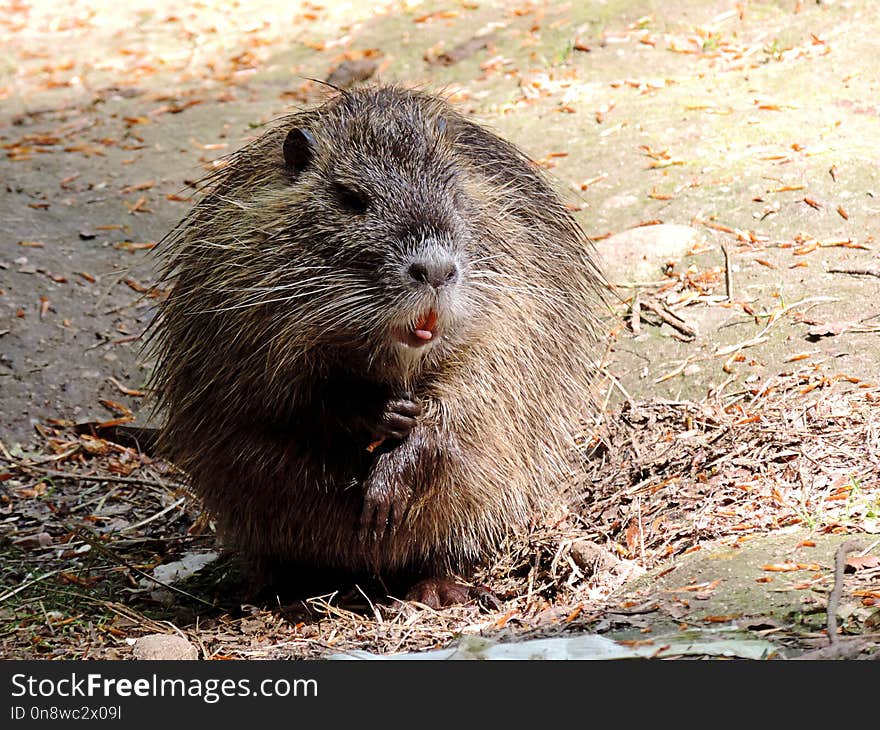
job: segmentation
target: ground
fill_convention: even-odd
[[[462,634],[500,640],[598,632],[662,656],[677,655],[685,631],[766,642],[762,656],[873,656],[878,632],[880,479],[878,258],[873,224],[880,209],[875,147],[880,131],[875,50],[880,22],[870,2],[530,2],[236,3],[84,2],[12,2],[0,9],[0,159],[2,163],[0,286],[0,656],[129,657],[132,639],[147,633],[183,633],[205,657],[319,657],[360,648],[382,654],[447,646]],[[140,341],[158,299],[156,244],[188,209],[196,182],[273,118],[324,98],[328,90],[311,79],[347,83],[342,73],[367,66],[373,77],[444,92],[457,107],[514,141],[545,168],[593,241],[610,283],[606,345],[597,355],[601,413],[584,415],[584,479],[572,485],[572,512],[554,523],[537,525],[528,542],[512,544],[477,577],[499,597],[501,606],[471,605],[436,612],[410,604],[377,605],[332,593],[293,605],[238,601],[241,567],[219,547],[208,520],[171,466],[90,434],[81,424],[153,420],[146,384],[152,364]],[[841,632],[835,641],[826,634],[832,613]]]

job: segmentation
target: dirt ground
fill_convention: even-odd
[[[880,621],[880,432],[876,407],[880,397],[880,262],[877,254],[879,99],[876,41],[880,20],[868,1],[808,2],[650,1],[530,2],[235,3],[83,2],[11,2],[0,8],[0,242],[0,652],[4,656],[129,657],[132,639],[147,633],[184,633],[204,657],[313,657],[359,649],[385,654],[442,647],[464,634],[500,639],[598,632],[669,657],[670,637],[685,631],[767,642],[766,656],[874,657]],[[196,182],[276,116],[324,98],[327,89],[314,82],[368,67],[376,79],[443,91],[457,107],[506,136],[545,167],[594,242],[614,292],[599,385],[604,411],[585,425],[585,476],[565,522],[537,526],[527,544],[513,544],[477,577],[502,599],[500,608],[472,605],[436,612],[410,605],[377,606],[337,593],[286,606],[238,601],[241,568],[220,549],[207,521],[170,466],[74,429],[76,423],[151,420],[146,382],[151,366],[139,339],[163,293],[156,285],[157,242],[188,210]],[[841,633],[828,638],[829,598]]]

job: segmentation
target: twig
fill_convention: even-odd
[[[837,273],[861,276],[869,276],[880,277],[880,269],[864,268],[832,268],[828,269],[828,273]]]
[[[725,267],[725,289],[728,302],[733,300],[733,286],[730,256],[727,246],[725,244],[721,244],[721,249],[724,257]]]
[[[23,590],[29,587],[55,575],[61,572],[61,569],[57,569],[46,573],[22,584],[16,588],[9,591],[0,596],[0,603],[4,602],[4,601]]]
[[[663,382],[679,375],[691,364],[696,361],[689,357],[683,361],[673,370],[653,380],[655,384]]]
[[[87,475],[48,469],[34,464],[30,464],[10,457],[6,457],[9,462],[22,469],[36,472],[51,477],[81,481],[112,482],[130,484],[138,484],[166,489],[170,486],[161,481],[135,477],[127,477],[112,475]]]
[[[77,452],[81,448],[79,444],[61,453],[50,456],[37,459],[32,462],[35,465],[53,461],[63,460]],[[24,464],[21,461],[12,456],[5,446],[0,440],[0,457],[11,463],[21,466]]]
[[[148,628],[151,632],[160,633],[165,632],[166,628],[165,623],[160,623],[145,616],[130,606],[112,601],[88,599],[94,603],[108,609],[123,618],[130,620],[143,628]]]
[[[631,307],[631,316],[630,323],[633,334],[637,335],[641,333],[641,309],[640,292],[637,291],[634,295]]]
[[[826,608],[827,626],[827,632],[830,646],[835,648],[838,643],[837,630],[837,612],[843,586],[843,580],[847,554],[854,551],[863,549],[863,544],[856,540],[847,540],[837,548],[835,559],[834,585],[829,595]]]
[[[768,323],[765,326],[757,335],[747,340],[717,350],[712,356],[725,356],[736,352],[742,349],[760,344],[766,341],[766,333],[786,314],[792,310],[806,304],[813,304],[838,301],[838,298],[820,296],[807,298],[784,307],[771,313]]]
[[[12,124],[21,124],[29,117],[31,118],[48,114],[56,113],[73,109],[80,109],[83,105],[70,102],[58,106],[50,107],[43,107],[25,111],[13,117]]]
[[[636,408],[635,403],[632,397],[619,380],[609,371],[603,366],[599,366],[597,369],[599,372],[610,380],[612,385],[618,389],[627,401],[631,408]]]
[[[215,604],[168,583],[162,581],[132,565],[102,544],[83,529],[78,529],[77,533],[92,549],[143,578],[165,588],[209,607],[216,608]]]
[[[181,505],[185,501],[186,497],[182,497],[177,500],[163,509],[149,517],[137,523],[125,527],[117,531],[120,533],[139,528],[157,519],[165,514]]]
[[[643,528],[641,506],[641,500],[638,494],[636,498],[637,515],[639,534],[640,552],[643,567],[646,565],[645,554],[644,533]]]
[[[664,322],[679,332],[690,341],[696,338],[696,331],[683,320],[663,306],[646,299],[640,303],[641,308],[647,309],[655,314]]]

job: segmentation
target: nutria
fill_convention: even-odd
[[[534,163],[511,144],[454,111],[446,101],[426,93],[384,86],[339,93],[318,107],[288,116],[235,154],[206,187],[202,199],[159,247],[171,291],[161,306],[152,336],[157,358],[153,384],[166,419],[159,436],[159,450],[186,473],[225,536],[250,558],[374,574],[432,577],[466,570],[488,555],[509,531],[521,529],[555,501],[570,472],[578,421],[588,414],[601,282],[586,236]]]

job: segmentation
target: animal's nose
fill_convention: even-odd
[[[421,284],[428,284],[434,288],[439,288],[455,281],[458,276],[458,268],[454,260],[448,256],[431,256],[417,259],[410,264],[408,271],[411,278]]]

